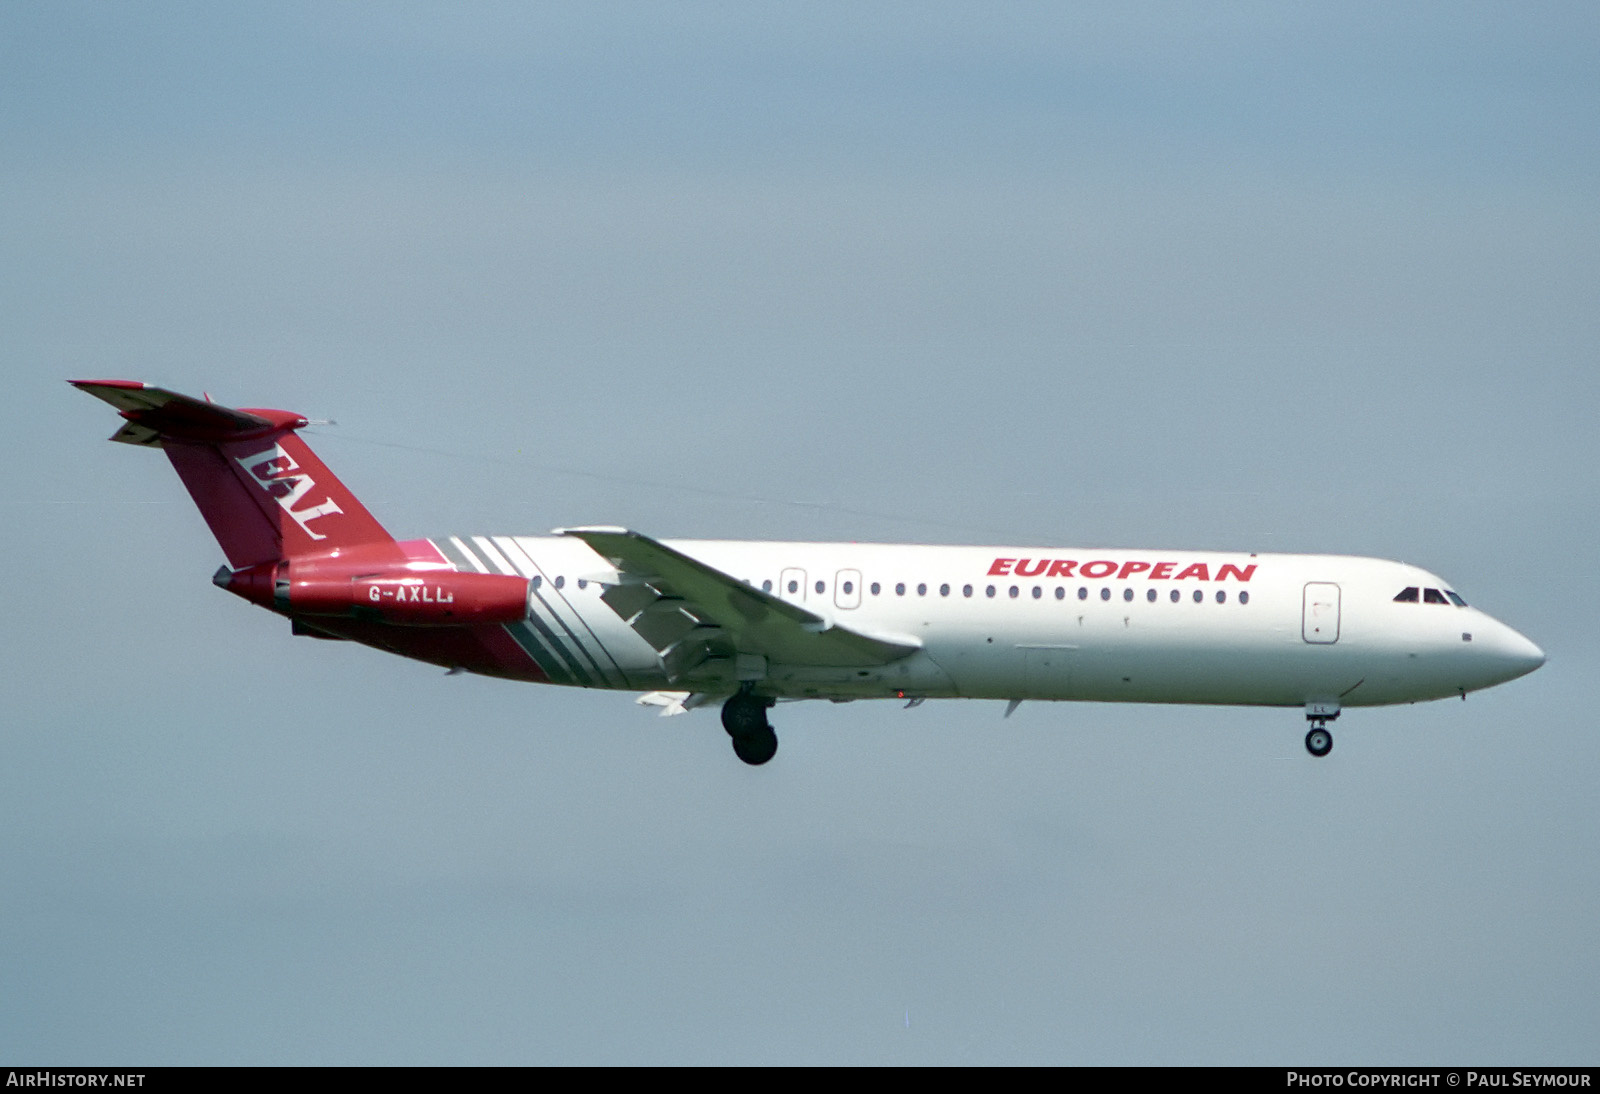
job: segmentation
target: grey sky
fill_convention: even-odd
[[[0,296],[8,451],[5,657],[11,671],[0,805],[0,1060],[19,1062],[1595,1062],[1600,967],[1592,626],[1600,260],[1600,22],[1589,5],[1137,6],[974,5],[260,6],[54,4],[0,6]],[[625,523],[654,535],[1221,547],[1368,553],[1427,565],[1552,655],[1537,675],[1461,702],[1348,713],[1328,762],[1306,758],[1298,712],[1044,704],[810,705],[779,707],[780,757],[759,771],[737,764],[712,713],[656,720],[617,694],[505,685],[308,639],[210,586],[220,553],[163,459],[103,442],[116,419],[62,380],[122,376],[335,420],[312,444],[397,535]]]

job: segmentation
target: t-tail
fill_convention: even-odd
[[[323,637],[351,637],[396,649],[393,635],[374,641],[372,624],[406,628],[473,627],[521,621],[526,615],[527,580],[515,576],[459,572],[426,541],[397,542],[297,434],[310,423],[303,415],[274,409],[234,409],[131,380],[84,380],[70,383],[115,407],[126,422],[110,440],[164,450],[229,561],[212,577],[216,584],[252,602],[290,617]],[[460,654],[411,654],[442,663],[469,663]]]
[[[74,386],[114,406],[127,422],[110,440],[164,450],[235,570],[310,554],[357,547],[381,555],[387,545],[399,557],[394,539],[296,434],[309,423],[303,415],[272,409],[233,409],[133,381],[72,381]]]

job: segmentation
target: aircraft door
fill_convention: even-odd
[[[798,568],[791,568],[782,570],[779,589],[780,598],[791,602],[802,603],[806,600],[806,571]]]
[[[835,605],[842,609],[854,609],[859,607],[861,602],[861,576],[859,570],[843,569],[836,572],[835,589]]]
[[[1333,583],[1310,582],[1304,586],[1303,613],[1303,637],[1305,642],[1316,644],[1331,644],[1337,642],[1340,632],[1340,586]]]

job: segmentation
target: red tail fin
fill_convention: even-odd
[[[393,543],[392,537],[294,432],[308,424],[305,417],[280,410],[228,408],[132,381],[72,381],[73,385],[114,406],[128,422],[110,439],[124,443],[163,448],[234,568],[337,548]]]

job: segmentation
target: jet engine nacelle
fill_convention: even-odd
[[[447,571],[394,571],[353,575],[323,572],[323,568],[290,561],[261,563],[235,571],[221,568],[214,577],[214,583],[256,604],[287,615],[344,618],[411,626],[452,626],[503,624],[526,619],[529,580],[518,576]]]

